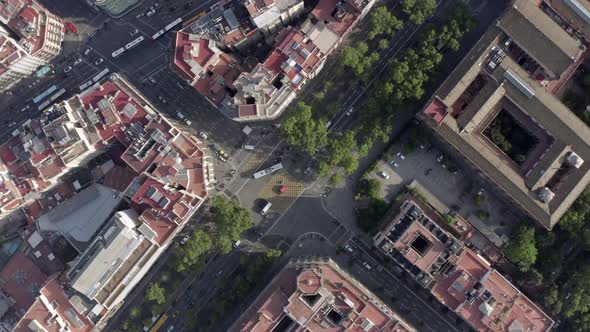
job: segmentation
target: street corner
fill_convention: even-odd
[[[285,172],[281,172],[272,176],[263,188],[259,196],[259,197],[272,203],[273,207],[273,211],[280,213],[284,213],[301,194],[306,189],[303,183],[297,180],[289,174]]]
[[[251,177],[253,173],[254,173],[262,162],[263,162],[267,155],[264,151],[257,151],[249,155],[240,168],[240,175],[245,178]]]

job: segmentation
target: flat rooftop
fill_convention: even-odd
[[[549,230],[556,224],[590,181],[590,164],[584,161],[590,160],[590,129],[546,88],[547,78],[537,79],[537,74],[545,71],[534,60],[533,56],[550,51],[543,49],[534,50],[536,54],[531,54],[515,41],[516,37],[507,35],[503,26],[489,28],[479,41],[436,92],[431,104],[427,105],[421,115],[439,136],[483,172],[528,214]],[[522,128],[535,142],[522,163],[515,162],[510,156],[490,141],[486,131],[500,112],[511,115],[513,125]],[[500,21],[519,20],[511,16],[524,15],[512,7]],[[554,31],[543,36],[553,42],[562,34]],[[567,42],[559,41],[568,45],[545,47],[562,50],[574,47]],[[538,7],[530,8],[526,11],[535,11],[535,17],[545,14]],[[570,66],[576,66],[578,62],[571,62]],[[450,110],[447,115],[442,109]],[[545,22],[545,18],[535,20]]]

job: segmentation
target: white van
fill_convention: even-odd
[[[267,201],[265,205],[262,209],[260,213],[262,214],[260,215],[264,215],[268,212],[272,205],[273,204]]]
[[[242,145],[243,149],[248,150],[254,150],[255,148],[255,146],[253,145],[243,145],[243,147]]]

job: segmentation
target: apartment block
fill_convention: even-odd
[[[0,2],[0,93],[9,90],[22,79],[30,75],[41,66],[46,64],[58,55],[61,50],[61,43],[64,37],[64,27],[62,19],[51,13],[37,2],[32,0],[5,0]]]
[[[388,331],[397,332],[416,331],[372,293],[329,258],[317,258],[306,257],[291,260],[274,278],[229,330],[230,332],[244,331],[320,331],[324,330],[335,331]]]
[[[373,239],[375,247],[405,269],[426,289],[443,304],[460,316],[477,331],[550,331],[553,325],[553,320],[492,266],[487,259],[475,252],[440,226],[413,201],[407,200],[401,204],[400,211]]]
[[[584,40],[561,25],[532,1],[516,0],[498,20],[496,25],[490,27],[479,41],[436,92],[431,101],[419,115],[444,145],[480,173],[496,190],[500,197],[548,229],[556,224],[590,181],[590,165],[586,162],[590,157],[590,129],[555,96],[586,56],[587,48]]]

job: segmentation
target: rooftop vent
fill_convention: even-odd
[[[569,165],[578,169],[579,168],[583,165],[584,161],[581,157],[574,152],[571,152],[566,159],[568,165]]]
[[[538,198],[544,203],[549,203],[555,196],[555,195],[548,187],[544,187],[540,189],[538,193]]]

